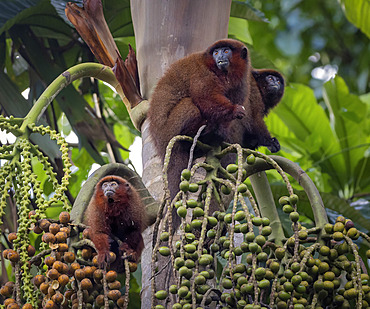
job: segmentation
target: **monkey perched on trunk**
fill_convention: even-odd
[[[194,137],[200,127],[206,123],[206,128],[200,137],[201,141],[213,144],[220,144],[224,141],[231,143],[239,143],[245,147],[256,148],[263,145],[269,147],[272,152],[278,151],[280,146],[276,138],[272,138],[263,120],[268,111],[279,102],[283,93],[284,85],[283,79],[278,72],[271,70],[256,70],[251,66],[248,49],[245,45],[238,41],[230,39],[226,39],[215,42],[206,51],[192,54],[174,63],[159,81],[151,98],[148,116],[150,122],[149,129],[157,150],[163,161],[168,142],[176,135],[186,135]],[[172,199],[178,191],[181,171],[187,166],[190,144],[184,142],[174,148],[172,154],[168,172],[169,188]]]
[[[261,70],[253,69],[252,72],[252,77],[249,81],[250,85],[249,90],[250,90],[248,98],[244,103],[244,105],[246,112],[246,117],[240,120],[236,120],[231,123],[228,129],[228,133],[225,141],[229,143],[237,143],[246,148],[255,149],[261,146],[265,146],[273,153],[280,150],[280,144],[276,138],[272,138],[263,119],[270,111],[274,107],[280,102],[284,92],[284,80],[280,73],[274,70],[260,69]]]
[[[135,188],[126,180],[118,176],[110,175],[102,178],[95,187],[95,190],[87,209],[87,219],[90,230],[90,236],[92,241],[97,249],[99,266],[102,266],[109,261],[109,251],[116,251],[117,259],[125,253],[131,261],[138,262],[144,247],[143,239],[141,234],[146,226],[145,208]],[[120,240],[121,244],[117,246],[116,238]],[[117,251],[115,247],[119,247]]]
[[[245,111],[242,105],[248,93],[248,86],[247,81],[249,77],[250,67],[247,48],[240,42],[233,40],[222,40],[215,43],[204,52],[192,54],[172,64],[170,68],[158,83],[150,100],[150,107],[148,115],[150,122],[149,128],[159,154],[163,157],[168,143],[172,137],[182,134],[194,136],[202,124],[207,124],[206,133],[216,130],[221,132],[232,119],[245,117]]]
[[[248,80],[251,71],[247,48],[241,42],[227,39],[216,42],[205,51],[192,54],[174,63],[160,80],[157,85],[152,96],[148,116],[150,123],[149,129],[159,155],[164,159],[166,147],[171,138],[180,134],[188,135],[194,137],[200,127],[205,124],[207,125],[201,140],[207,137],[206,141],[225,140],[229,123],[234,119],[243,118],[246,114],[243,104],[248,94]],[[184,144],[178,145],[174,148],[168,175],[171,197],[178,191],[178,186],[181,170],[187,167],[189,146]]]

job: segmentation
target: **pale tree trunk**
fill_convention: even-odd
[[[193,52],[204,50],[214,42],[227,37],[231,0],[183,0],[175,1],[153,0],[131,0],[131,10],[136,42],[136,48],[141,88],[141,92],[144,98],[149,98],[155,84],[173,62]],[[145,121],[141,127],[143,142],[143,181],[149,191],[155,199],[160,200],[163,196],[162,172],[160,160],[156,154],[150,137],[148,133],[148,121]],[[152,229],[148,228],[145,234],[145,249],[141,258],[142,272],[142,309],[151,308],[151,285],[150,281],[151,271],[152,237]],[[166,279],[168,275],[164,270],[156,279],[157,284],[162,289],[166,288]]]

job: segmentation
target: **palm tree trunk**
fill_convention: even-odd
[[[149,0],[131,0],[131,10],[136,42],[136,48],[141,89],[141,93],[144,98],[149,98],[155,84],[173,62],[193,52],[204,50],[215,41],[227,37],[231,0],[183,0],[179,1]],[[148,121],[144,121],[141,129],[143,141],[143,181],[149,191],[155,199],[160,200],[163,196],[162,171],[160,159],[156,154],[150,137],[148,133]],[[152,229],[150,228],[144,233],[145,248],[142,258],[142,308],[151,308],[151,284],[150,279],[151,271]],[[166,278],[171,275],[164,271],[155,279],[159,288],[166,289]]]

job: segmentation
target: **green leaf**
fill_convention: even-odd
[[[17,24],[24,24],[35,25],[51,29],[53,29],[58,32],[63,32],[67,35],[69,28],[57,15],[53,6],[51,5],[49,0],[13,0],[11,1],[0,1],[0,34],[8,30]]]
[[[67,116],[69,121],[75,132],[78,135],[80,144],[87,149],[89,153],[98,164],[103,164],[104,160],[100,154],[100,149],[105,146],[105,141],[108,140],[112,143],[116,143],[112,133],[108,138],[106,134],[110,130],[107,128],[104,129],[105,124],[94,115],[87,103],[71,84],[61,91],[57,98],[60,107]],[[64,68],[56,64],[33,34],[29,27],[25,26],[15,26],[10,32],[13,40],[21,40],[25,47],[26,58],[30,59],[31,65],[38,69],[38,72],[45,84],[51,83],[57,76],[63,72]],[[99,149],[98,141],[104,141]]]
[[[88,174],[91,168],[91,167],[95,162],[92,158],[84,148],[80,149],[74,148],[72,150],[72,160],[74,164],[78,169],[78,172],[73,173],[71,176],[70,185],[69,189],[71,193],[74,197],[76,197],[80,190],[83,182],[88,178]]]
[[[114,37],[127,37],[134,36],[134,31],[131,16],[130,6],[128,1],[119,1],[106,1],[107,5],[110,4],[106,8],[106,17],[109,13],[110,18],[107,19],[107,22],[113,36]]]
[[[364,131],[365,129],[366,135],[370,136],[370,93],[368,93],[360,96],[359,95],[360,100],[366,104],[367,108],[367,110],[366,115],[363,115],[363,117],[366,123],[365,124]]]
[[[115,37],[114,40],[120,53],[122,56],[123,57],[128,54],[129,50],[128,45],[129,43],[133,48],[135,51],[136,47],[135,36],[126,36],[124,37]]]
[[[230,36],[233,38],[252,45],[253,43],[252,39],[248,30],[248,22],[245,20],[240,18],[230,17],[229,22],[229,29],[228,31]]]
[[[12,19],[22,12],[23,12],[19,19],[25,16],[29,16],[37,11],[31,8],[35,7],[41,0],[14,0],[12,1],[0,1],[0,33],[7,29],[17,21]],[[8,25],[5,29],[4,25]]]
[[[37,180],[41,182],[42,185],[46,179],[46,178],[50,178],[46,175],[46,173],[43,168],[44,168],[43,164],[39,161],[37,157],[33,157],[31,162],[33,171],[37,176]]]
[[[268,22],[267,18],[265,17],[264,13],[256,9],[251,5],[250,1],[232,1],[230,16],[244,19],[249,20]]]
[[[43,186],[43,190],[45,195],[49,196],[54,190],[52,183],[50,182],[50,178],[46,178],[48,179],[45,179]]]
[[[128,309],[140,309],[141,307],[141,299],[140,294],[141,290],[141,268],[140,266],[137,271],[131,276],[130,280],[130,284],[129,297],[130,301],[128,307]],[[138,276],[138,271],[140,276]],[[140,272],[139,272],[139,268],[140,268]]]
[[[248,49],[250,54],[251,62],[253,68],[260,69],[265,68],[276,69],[276,68],[273,62],[262,54],[262,53],[251,45],[247,47],[249,48]]]
[[[370,146],[366,149],[364,157],[358,162],[355,168],[354,174],[358,176],[355,180],[356,190],[356,192],[369,192],[370,188],[366,188],[370,185],[369,169],[370,171]],[[370,142],[370,137],[369,139],[369,144]]]
[[[69,21],[65,14],[65,8],[67,3],[71,1],[67,0],[50,0],[51,5],[54,6],[55,9],[57,13],[64,21],[70,25],[72,25]],[[83,0],[74,0],[73,2],[77,4],[81,7],[83,6]]]
[[[349,198],[357,190],[355,186],[359,175],[355,173],[356,167],[363,158],[370,145],[366,127],[368,121],[365,116],[368,112],[368,107],[365,103],[361,101],[359,97],[350,93],[344,81],[341,77],[337,76],[335,79],[331,80],[324,85],[323,97],[329,111],[331,126],[337,138],[339,144],[341,148],[341,152],[337,155],[343,158],[345,170],[344,178],[349,186],[348,190]],[[362,177],[370,177],[363,174]]]
[[[24,117],[28,113],[32,106],[19,92],[16,86],[9,78],[6,74],[0,72],[0,103],[1,107],[5,110],[8,115],[12,115],[16,117]],[[50,140],[49,136],[42,136],[38,134],[31,134],[31,141],[35,144],[37,144],[42,151],[47,154],[50,159],[54,162],[56,158],[60,158],[61,154],[58,146],[55,141]],[[40,121],[40,124],[47,125],[46,121],[42,118]]]
[[[47,208],[45,214],[46,212],[46,217],[48,218],[57,220],[60,213],[61,212],[63,211],[63,204],[62,202],[58,202],[58,203],[53,204],[49,207]]]
[[[72,129],[67,117],[66,118],[64,112],[58,120],[58,127],[61,128],[60,130],[64,136],[68,136],[72,131]]]
[[[103,1],[103,8],[105,17],[109,28],[114,38],[115,37],[121,37],[134,36],[133,24],[132,23],[130,7],[130,1],[126,0],[112,0],[108,1]],[[71,24],[65,15],[65,6],[71,0],[51,0],[51,3],[54,7],[59,16],[63,19],[65,23],[71,25]],[[76,0],[78,1],[73,1],[81,7],[83,6],[83,0]]]
[[[338,0],[341,4],[347,18],[352,23],[357,27],[370,38],[370,0]]]
[[[368,105],[370,105],[370,93],[366,93],[368,94],[361,95],[360,98],[360,99]]]
[[[333,210],[347,218],[348,218],[365,228],[367,228],[370,224],[370,220],[366,218],[358,211],[353,207],[349,205],[349,203],[345,200],[335,195],[326,193],[320,193],[321,196],[324,204],[326,208]]]
[[[6,54],[6,44],[5,33],[4,33],[0,35],[0,69],[2,72],[5,64]]]
[[[115,124],[113,130],[114,128],[114,133],[118,141],[121,145],[127,149],[129,148],[129,147],[133,142],[136,136],[132,134],[127,126],[123,126],[118,124]],[[120,148],[120,152],[123,159],[128,159],[129,155],[129,152],[121,149]]]
[[[306,86],[299,84],[291,84],[286,90],[282,102],[273,110],[276,114],[284,123],[291,133],[293,133],[297,141],[295,141],[295,152],[301,148],[301,153],[307,155],[312,161],[317,162],[317,165],[321,167],[322,171],[328,173],[333,179],[333,185],[338,190],[344,187],[346,176],[346,172],[343,158],[336,154],[340,153],[340,146],[335,135],[332,131],[329,121],[322,107],[318,105],[312,90]]]

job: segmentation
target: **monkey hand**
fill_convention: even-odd
[[[246,112],[244,106],[242,105],[236,105],[233,113],[233,118],[236,119],[241,119],[246,116]]]
[[[103,252],[99,252],[98,255],[97,259],[99,268],[102,269],[103,269],[112,261],[110,261],[111,259],[109,251],[105,251]]]
[[[126,257],[128,260],[136,263],[139,258],[137,252],[128,245],[128,244],[123,242],[120,246],[119,249],[120,256]]]
[[[280,149],[280,145],[279,141],[275,138],[271,138],[270,143],[270,144],[267,148],[273,153],[278,152]]]

